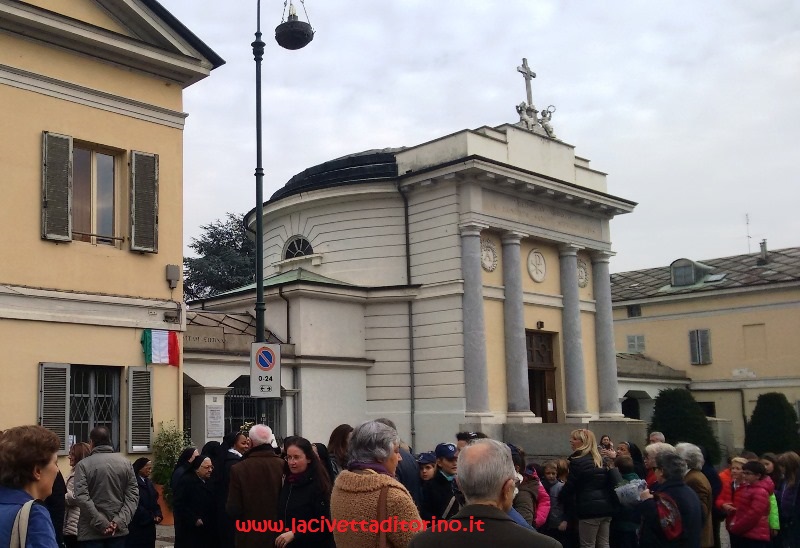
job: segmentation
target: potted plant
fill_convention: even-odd
[[[178,428],[174,421],[165,422],[159,422],[159,430],[153,443],[153,469],[151,478],[159,494],[159,503],[164,517],[163,524],[168,525],[173,523],[172,511],[173,495],[170,482],[175,465],[183,449],[190,445],[190,441],[184,432]]]

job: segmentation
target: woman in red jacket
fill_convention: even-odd
[[[730,515],[732,509],[735,507],[734,500],[735,491],[741,486],[741,474],[744,464],[749,461],[741,457],[734,457],[731,461],[730,468],[724,471],[719,474],[722,485],[722,489],[715,502],[716,508]]]
[[[742,485],[737,491],[735,497],[735,507],[728,523],[732,548],[769,548],[771,538],[768,520],[770,505],[769,499],[774,489],[772,481],[766,474],[765,466],[760,461],[749,461],[743,465],[742,474]]]

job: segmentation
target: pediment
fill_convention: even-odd
[[[33,0],[26,2],[14,0],[0,0],[0,29],[152,74],[174,80],[186,86],[203,78],[213,69],[224,64],[223,60],[155,0]]]

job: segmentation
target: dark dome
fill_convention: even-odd
[[[273,202],[292,195],[313,190],[338,186],[394,179],[398,174],[398,167],[396,162],[395,153],[404,150],[404,147],[396,148],[374,149],[341,157],[309,168],[294,176],[279,190],[272,195],[269,202]]]

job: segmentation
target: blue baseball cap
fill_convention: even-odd
[[[435,456],[434,452],[425,452],[420,454],[417,458],[417,463],[420,465],[431,464],[435,464],[436,460],[436,456]]]
[[[442,458],[451,459],[456,458],[457,450],[456,446],[451,443],[441,443],[436,446],[435,450],[435,454],[436,458]]]

